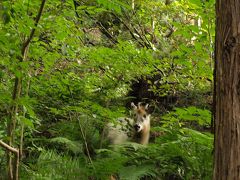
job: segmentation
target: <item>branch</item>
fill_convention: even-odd
[[[77,9],[78,5],[79,5],[77,1],[73,0],[74,7],[75,13],[77,18],[80,18],[79,13],[78,15]]]
[[[79,116],[77,113],[76,111],[76,113],[77,119],[79,124],[81,136],[82,136],[86,150],[88,159],[90,164],[91,164],[94,170],[95,170],[95,169],[90,153],[88,146],[88,145],[85,134],[84,134],[82,125],[81,124]],[[74,105],[75,105],[75,103],[73,95],[71,90],[69,86],[67,87],[68,89],[70,94]],[[69,116],[71,120],[72,119],[71,112],[69,112]]]
[[[33,37],[38,24],[43,11],[43,10],[46,0],[42,0],[42,2],[37,15],[35,21],[34,26],[28,38],[23,45],[21,53],[23,54],[21,55],[24,55],[26,50],[30,43]]]
[[[134,39],[143,47],[145,47],[145,45],[141,42],[139,40],[134,34],[134,33],[126,23],[120,18],[115,14],[113,12],[112,15],[114,15],[125,27],[125,29],[126,27],[133,39]]]
[[[169,38],[175,31],[174,26],[169,23],[166,21],[165,23],[167,24],[169,31],[165,36],[167,38]]]
[[[9,172],[11,176],[10,177],[9,175],[10,179],[18,180],[19,160],[19,150],[10,146],[2,141],[1,139],[0,142],[0,146],[1,146],[6,149],[8,150],[6,151],[10,151],[10,152],[15,154],[15,158],[14,169],[12,173],[12,169],[11,167],[11,172]]]
[[[142,30],[141,26],[140,29],[142,32],[142,33],[141,35],[135,27],[133,27],[133,28],[135,32],[139,37],[142,41],[143,43],[144,41],[145,47],[150,48],[151,48],[150,42],[149,41],[146,37],[143,31]]]
[[[146,47],[151,48],[152,48],[151,45],[151,43],[146,36],[146,35],[145,31],[144,31],[142,26],[138,18],[137,19],[137,23],[141,31],[141,34],[138,32],[136,28],[134,28],[135,30],[138,34],[144,43],[145,43]],[[146,39],[146,43],[145,41]]]
[[[109,38],[110,38],[110,39],[114,44],[118,43],[118,42],[111,34],[102,24],[101,22],[97,22],[97,23],[100,27],[105,35]]]
[[[11,175],[10,179],[17,180],[19,179],[18,173],[19,171],[19,150],[10,146],[2,141],[1,139],[0,141],[0,146],[1,146],[7,150],[7,151],[11,151],[10,152],[15,154],[15,156],[14,169],[12,173],[11,171]]]
[[[18,153],[18,149],[16,149],[3,142],[4,141],[0,140],[0,146],[4,147],[4,148],[13,153],[16,154]]]
[[[115,44],[119,42],[111,35],[111,34],[102,24],[101,22],[98,22],[98,20],[90,15],[85,9],[84,13],[90,18],[95,21],[96,21],[96,23],[100,28],[101,32]]]

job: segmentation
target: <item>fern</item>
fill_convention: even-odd
[[[47,179],[51,180],[60,179],[68,180],[77,179],[86,179],[87,177],[86,171],[85,168],[85,163],[84,159],[78,158],[72,159],[71,157],[67,156],[61,155],[53,151],[47,151],[45,150],[41,152],[41,153],[36,164],[34,167],[22,166],[23,168],[21,175],[22,173],[22,179],[34,179]]]
[[[80,154],[82,151],[82,144],[79,143],[75,141],[70,140],[64,137],[58,137],[50,139],[50,142],[61,147],[66,151],[71,152],[74,154]]]
[[[95,168],[91,170],[91,167],[89,168],[91,176],[95,176],[98,179],[105,179],[111,175],[113,174],[117,174],[119,170],[120,169],[124,167],[124,165],[127,161],[128,160],[126,156],[125,156],[119,152],[114,151],[106,149],[102,149],[96,152],[98,153],[96,159],[93,163],[94,167]]]
[[[154,170],[154,166],[152,165],[145,165],[137,166],[133,165],[131,166],[123,167],[119,172],[119,176],[121,180],[138,180],[144,177],[153,178],[153,177],[156,178],[156,175],[153,170]]]
[[[175,177],[191,179],[211,179],[212,159],[213,139],[213,135],[209,133],[202,133],[198,131],[186,128],[178,128],[171,131],[165,131],[165,135],[156,139],[156,143],[152,145],[148,148],[148,156],[150,156],[154,162],[154,160],[159,162],[158,167],[158,174],[162,177],[173,175]],[[158,128],[162,130],[165,128]]]

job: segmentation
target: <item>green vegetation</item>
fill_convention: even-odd
[[[41,4],[39,1],[3,0],[0,4],[0,113],[1,120],[0,129],[0,139],[14,147],[20,149],[19,179],[77,179],[108,179],[112,176],[122,180],[147,179],[212,179],[212,166],[213,136],[210,132],[211,126],[211,112],[213,77],[213,52],[215,27],[214,0],[194,0],[85,0],[61,1],[54,0],[45,2],[39,22],[36,22]],[[129,117],[130,101],[138,101],[149,102],[154,108],[151,121],[151,136],[149,145],[145,146],[131,142],[113,148],[106,140],[103,135],[105,125],[109,122],[113,122],[120,117]],[[7,177],[7,157],[4,149],[0,147],[0,179]]]

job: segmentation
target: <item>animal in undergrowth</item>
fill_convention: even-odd
[[[150,119],[149,106],[148,104],[144,105],[142,103],[138,103],[136,106],[133,102],[131,105],[133,112],[133,119],[129,118],[118,118],[116,123],[108,123],[106,127],[107,129],[107,139],[109,139],[111,144],[120,144],[124,143],[128,141],[133,141],[144,145],[148,144],[149,140],[150,132]]]

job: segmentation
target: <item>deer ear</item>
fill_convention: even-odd
[[[150,105],[149,107],[149,104],[147,104],[146,106],[145,104],[145,109],[148,114],[152,114],[155,110],[155,106]]]
[[[131,106],[135,111],[137,108],[137,106],[132,102],[131,101]]]
[[[146,104],[144,108],[146,109],[144,110],[148,110],[149,106],[149,104]]]

